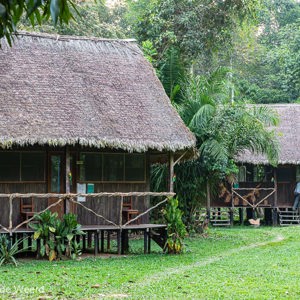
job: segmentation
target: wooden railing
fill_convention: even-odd
[[[4,226],[0,224],[0,228],[5,231],[9,233],[10,235],[18,229],[24,226],[33,220],[34,216],[22,222],[15,226],[13,226],[13,216],[14,212],[13,207],[13,201],[16,199],[33,197],[43,199],[54,198],[58,198],[57,201],[48,206],[44,209],[36,213],[37,215],[42,213],[49,209],[58,205],[63,201],[68,201],[76,205],[80,206],[93,214],[97,217],[102,219],[112,225],[116,227],[121,229],[140,218],[152,210],[161,205],[167,201],[169,197],[172,197],[176,194],[172,192],[163,192],[159,193],[153,192],[126,192],[128,193],[118,192],[113,193],[105,192],[100,193],[93,193],[85,194],[77,193],[59,194],[49,193],[45,194],[35,193],[26,193],[0,194],[0,198],[9,198],[9,223],[8,227]],[[106,197],[115,197],[120,198],[120,205],[119,220],[118,224],[106,218],[102,215],[98,213],[81,203],[76,200],[77,197],[97,198]],[[142,212],[132,219],[123,224],[122,214],[123,202],[123,198],[128,196],[143,197],[147,196],[160,197],[166,197],[161,201],[148,209],[146,211]]]

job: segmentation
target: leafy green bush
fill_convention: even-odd
[[[63,256],[68,257],[73,259],[81,254],[81,250],[78,244],[75,240],[76,236],[85,234],[81,230],[81,225],[78,224],[76,215],[72,214],[65,214],[62,220],[59,219],[57,213],[52,213],[49,211],[45,211],[45,212],[35,216],[34,221],[36,222],[30,223],[30,227],[35,230],[34,235],[34,240],[39,240],[37,252],[38,252],[38,256],[42,257],[47,256],[50,261],[57,259],[61,259]]]
[[[167,251],[168,253],[177,254],[182,252],[184,244],[183,245],[183,240],[186,234],[186,228],[182,220],[183,213],[178,207],[178,198],[169,198],[168,202],[164,211],[164,216],[167,223],[167,232],[168,236],[166,244]]]

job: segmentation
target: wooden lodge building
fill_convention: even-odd
[[[267,105],[279,114],[279,125],[276,129],[278,136],[280,150],[278,163],[277,167],[272,167],[269,163],[266,157],[248,152],[242,153],[237,159],[239,166],[239,175],[229,194],[222,186],[219,196],[212,198],[208,206],[212,213],[212,223],[215,225],[228,225],[232,224],[233,215],[232,214],[234,208],[240,208],[240,222],[244,221],[243,208],[247,208],[247,219],[252,218],[262,218],[265,224],[281,225],[300,224],[299,211],[292,211],[294,200],[294,192],[296,181],[300,181],[300,104],[273,104],[275,105]],[[217,213],[223,210],[229,212],[229,218],[224,217],[223,222]]]
[[[129,205],[134,217],[150,208],[150,164],[158,162],[170,162],[171,175],[174,162],[179,159],[191,157],[194,152],[195,138],[184,124],[171,104],[151,65],[143,56],[142,52],[133,40],[112,40],[67,36],[21,33],[15,39],[13,46],[9,47],[5,40],[1,40],[0,59],[0,206],[0,222],[2,231],[6,229],[11,233],[16,232],[24,227],[17,227],[30,215],[23,211],[23,205],[32,205],[31,211],[39,212],[51,206],[51,210],[61,215],[67,212],[77,213],[79,223],[86,227],[111,226],[118,228],[125,222],[124,218],[133,217],[126,214],[125,201]],[[73,199],[76,203],[66,200],[58,202],[59,196],[70,193],[82,195]],[[143,214],[135,224],[139,225],[146,224],[143,228],[149,227],[149,214]],[[172,179],[170,189],[166,194],[172,192]],[[14,194],[28,194],[28,197]]]

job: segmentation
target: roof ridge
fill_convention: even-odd
[[[75,40],[92,41],[99,42],[103,41],[112,42],[120,42],[133,43],[137,43],[137,39],[111,39],[107,38],[91,37],[86,36],[66,35],[54,34],[39,32],[18,31],[14,34],[17,36],[29,36],[43,38],[52,39],[58,41],[58,40],[62,41]]]

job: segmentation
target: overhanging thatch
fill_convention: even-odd
[[[278,136],[280,147],[279,157],[278,164],[289,164],[300,165],[300,104],[274,104],[266,106],[274,110],[278,113],[280,119],[278,128],[275,129],[278,134]],[[253,154],[247,151],[239,156],[237,159],[238,162],[256,164],[267,164],[269,163],[266,157],[261,155]]]
[[[77,145],[90,146],[100,148],[106,147],[141,152],[153,149],[160,151],[166,150],[175,152],[193,148],[195,144],[195,137],[186,127],[172,106],[151,66],[144,57],[135,42],[126,40],[110,40],[23,33],[16,38],[12,49],[2,40],[3,47],[0,51],[0,147],[5,148],[15,145]]]

